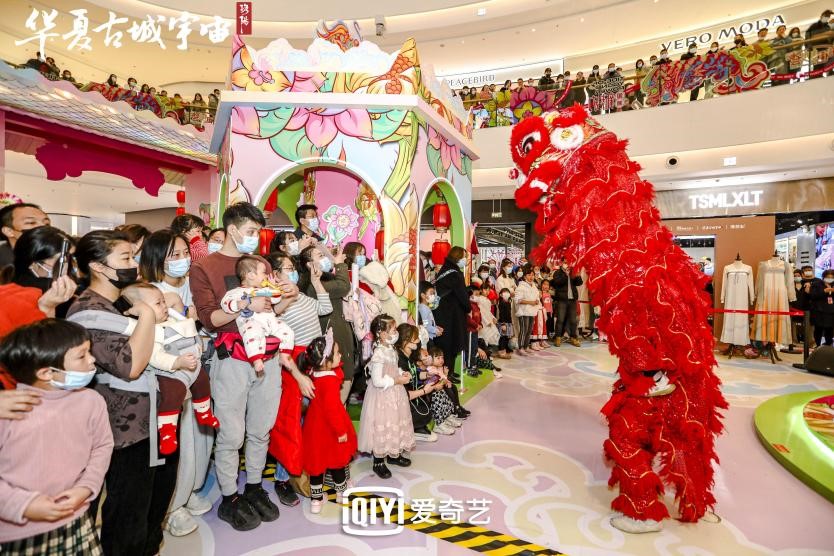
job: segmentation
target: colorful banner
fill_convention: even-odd
[[[252,34],[252,2],[236,2],[236,34],[243,36]]]
[[[98,83],[89,83],[80,89],[83,91],[97,91],[110,102],[123,101],[127,103],[137,110],[150,110],[160,117],[164,114],[161,106],[156,97],[149,94],[130,90],[119,87],[113,87],[106,84]]]

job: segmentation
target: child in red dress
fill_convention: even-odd
[[[326,336],[316,338],[310,342],[305,352],[299,355],[298,364],[300,370],[309,374],[313,380],[316,394],[308,407],[302,430],[303,465],[310,478],[311,496],[311,513],[319,514],[323,504],[324,473],[329,471],[337,493],[337,503],[341,503],[341,494],[347,487],[348,467],[357,450],[357,438],[353,424],[340,397],[340,390],[344,378],[338,345],[334,344],[332,329],[328,329]]]

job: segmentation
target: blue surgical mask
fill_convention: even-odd
[[[466,266],[466,261],[465,259],[462,259],[458,260],[457,264],[460,269],[464,269]]]
[[[95,375],[95,371],[84,372],[76,371],[68,371],[52,367],[49,368],[54,372],[64,373],[64,382],[59,382],[54,379],[50,380],[50,384],[55,387],[64,390],[76,390],[86,387],[92,380]]]
[[[222,244],[220,243],[215,243],[211,242],[207,244],[208,246],[208,251],[210,254],[218,251],[222,248]]]
[[[355,264],[360,268],[364,267],[366,265],[367,261],[366,256],[364,255],[356,255],[354,259]]]
[[[189,271],[191,263],[191,258],[182,258],[184,259],[171,260],[165,262],[165,274],[173,278],[180,278],[185,276]]]
[[[243,236],[241,242],[239,243],[235,240],[234,242],[237,249],[240,253],[245,254],[250,254],[254,252],[257,248],[259,244],[259,236]]]
[[[294,284],[297,284],[299,279],[299,274],[297,270],[294,270],[286,274],[287,280]]]
[[[315,232],[319,230],[319,222],[317,218],[312,218],[307,220],[307,226],[311,231]]]
[[[323,258],[319,260],[319,264],[322,271],[323,272],[331,272],[333,268],[333,264],[331,260],[328,258]]]

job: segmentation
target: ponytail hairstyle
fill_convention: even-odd
[[[370,330],[373,336],[374,344],[378,345],[380,341],[380,334],[388,329],[389,325],[396,322],[392,317],[386,314],[380,314],[373,319],[370,326]]]
[[[324,364],[325,360],[324,354],[326,341],[324,336],[320,336],[311,341],[305,351],[300,354],[297,361],[298,367],[301,372],[309,374],[318,369]]]

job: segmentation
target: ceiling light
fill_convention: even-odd
[[[737,162],[737,161],[736,157],[724,157],[723,160],[723,166],[727,167],[728,166],[735,166]]]
[[[584,23],[585,20],[584,17],[581,17],[580,19],[580,23]]]
[[[532,28],[531,31],[534,32],[537,30],[534,28]]]
[[[476,15],[480,17],[485,16],[487,12],[487,9],[484,7],[482,7],[477,9]]]
[[[798,219],[797,222],[798,224],[802,224],[804,222],[800,219]]]

